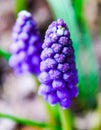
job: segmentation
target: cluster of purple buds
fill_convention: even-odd
[[[31,73],[37,75],[39,75],[39,79],[41,83],[39,90],[39,95],[42,95],[46,101],[50,103],[51,105],[60,104],[60,106],[64,109],[66,109],[70,107],[72,98],[76,97],[78,94],[78,90],[77,86],[78,80],[78,76],[75,61],[74,50],[72,45],[72,41],[70,37],[70,33],[67,26],[62,19],[58,19],[57,21],[52,22],[52,23],[48,28],[46,32],[45,39],[43,45],[42,44],[41,40],[35,21],[33,21],[31,13],[30,13],[26,11],[22,11],[18,14],[18,18],[14,27],[13,32],[13,43],[11,46],[10,50],[12,54],[12,55],[9,61],[10,66],[13,67],[16,74]]]
[[[40,56],[42,48],[42,44],[40,36],[35,22],[32,18],[32,14],[26,11],[21,11],[18,15],[18,17],[15,25],[13,31],[13,44],[11,46],[10,50],[12,54],[12,55],[9,61],[10,66],[13,67],[14,70],[16,74],[27,73],[31,73],[37,75],[40,73],[40,60],[41,62]]]
[[[39,76],[39,79],[41,83],[39,90],[39,94],[43,96],[45,100],[51,104],[52,105],[59,103],[62,108],[65,109],[69,108],[70,107],[72,98],[76,97],[78,94],[78,87],[77,89],[78,78],[76,66],[75,61],[74,50],[72,45],[72,41],[70,38],[70,33],[67,26],[62,19],[58,19],[57,21],[52,22],[52,23],[48,28],[46,32],[45,38],[44,42],[42,46],[43,49],[41,55],[41,60],[40,68],[41,72]]]

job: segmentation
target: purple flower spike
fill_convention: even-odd
[[[43,96],[45,100],[51,104],[52,105],[59,103],[62,108],[65,109],[69,108],[71,104],[72,100],[72,98],[76,97],[78,94],[78,90],[77,86],[78,80],[77,70],[76,68],[75,61],[74,50],[72,45],[72,41],[70,37],[70,33],[66,25],[62,19],[58,19],[58,20],[52,23],[47,30],[46,33],[44,42],[42,46],[43,50],[41,54],[41,60],[42,60],[40,65],[41,73],[39,77],[39,81],[40,80],[42,84],[39,89],[39,94]]]
[[[32,14],[26,11],[21,11],[18,15],[18,17],[16,21],[16,23],[14,27],[12,36],[13,38],[13,44],[11,46],[10,50],[12,54],[12,55],[9,61],[10,66],[13,67],[14,71],[16,74],[31,73],[37,75],[40,73],[40,63],[41,59],[40,56],[42,48],[42,44],[40,36],[35,22],[32,18]]]

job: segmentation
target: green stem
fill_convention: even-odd
[[[48,114],[49,120],[48,118],[48,123],[53,124],[54,126],[54,124],[58,125],[59,123],[59,119],[58,114],[59,116],[58,111],[58,110],[57,106],[52,107],[46,102],[42,100]],[[37,92],[38,90],[38,86],[39,88],[40,83],[37,78],[38,77],[33,76],[34,79],[37,85]],[[56,127],[52,128],[48,128],[47,130],[57,130],[58,129]],[[59,127],[58,130],[60,130],[60,129]],[[43,129],[45,130],[47,129]]]
[[[52,124],[58,126],[58,130],[61,130],[60,121],[59,109],[57,108],[59,108],[58,105],[52,107],[51,105],[43,100],[42,101],[45,107],[46,111],[47,115],[48,113],[48,118],[47,122],[50,124]],[[51,128],[53,127],[51,127],[47,129],[43,129],[46,130],[57,130],[57,127]]]
[[[101,91],[98,95],[98,108],[97,109],[99,117],[99,129],[101,129]]]
[[[96,122],[95,126],[92,127],[91,130],[101,130],[101,93],[99,93],[98,96],[98,103],[97,101],[98,105],[95,111],[96,115],[95,120],[96,118]]]
[[[11,55],[10,53],[6,52],[5,51],[0,49],[0,57],[2,57],[8,61]]]
[[[17,17],[18,12],[22,10],[27,10],[28,9],[27,4],[28,6],[27,0],[15,0],[15,14]]]
[[[44,123],[34,121],[27,119],[17,117],[10,115],[2,113],[0,113],[0,118],[4,118],[12,120],[20,124],[34,127],[45,128],[55,128],[59,129],[59,127],[55,125]]]
[[[63,110],[61,107],[60,110],[60,116],[62,128],[62,130],[73,130],[73,118],[69,109]]]
[[[49,123],[55,124],[57,125],[61,124],[60,123],[59,117],[60,119],[59,114],[58,105],[57,105],[53,107],[49,105],[49,104],[45,102],[45,106],[47,110],[47,112],[49,116]],[[61,130],[61,126],[60,128],[57,130]],[[54,130],[56,130],[55,128]]]

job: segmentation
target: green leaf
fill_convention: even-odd
[[[57,129],[60,127],[52,124],[50,124],[44,123],[31,120],[17,117],[10,115],[2,113],[0,113],[0,118],[4,118],[12,120],[20,124],[34,127],[45,128],[57,128]]]
[[[18,13],[22,10],[27,10],[29,8],[27,6],[28,4],[27,0],[15,0],[15,15],[17,16]]]
[[[74,126],[73,121],[73,116],[72,112],[68,109],[65,109],[65,110],[60,107],[59,109],[61,110],[59,110],[60,114],[60,121],[61,119],[62,130],[73,130],[73,124]]]
[[[75,50],[78,50],[79,49],[79,45],[78,45],[79,43],[80,35],[79,35],[80,33],[78,29],[78,26],[75,15],[73,11],[73,7],[71,5],[71,0],[57,0],[59,1],[53,0],[47,0],[47,1],[49,4],[51,8],[52,13],[54,17],[54,19],[63,18],[64,20],[67,24],[71,33],[71,37],[73,41],[74,45],[73,43]]]
[[[2,57],[8,61],[11,55],[11,54],[1,49],[0,50],[0,57]]]
[[[82,19],[83,13],[82,15],[83,11],[82,13],[83,7],[83,0],[72,0],[73,5],[75,12],[75,14],[79,23],[83,22],[82,21]]]

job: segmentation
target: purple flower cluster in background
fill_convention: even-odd
[[[48,28],[46,32],[45,38],[44,42],[42,46],[43,50],[41,54],[41,58],[42,60],[40,66],[41,74],[40,72],[39,79],[41,83],[39,90],[39,94],[43,96],[45,100],[49,102],[52,105],[59,103],[63,109],[66,109],[70,107],[72,98],[76,97],[78,94],[78,87],[77,89],[78,78],[76,66],[75,61],[74,51],[70,37],[70,33],[67,27],[67,26],[62,19],[58,19],[57,21],[52,22],[52,23]]]
[[[12,55],[9,62],[10,66],[13,67],[16,74],[27,73],[31,73],[37,75],[39,74],[40,70],[40,57],[42,45],[40,36],[35,22],[32,18],[32,14],[26,11],[21,11],[18,15],[18,17],[15,25],[13,31],[13,44],[11,46],[10,50],[12,54]]]

